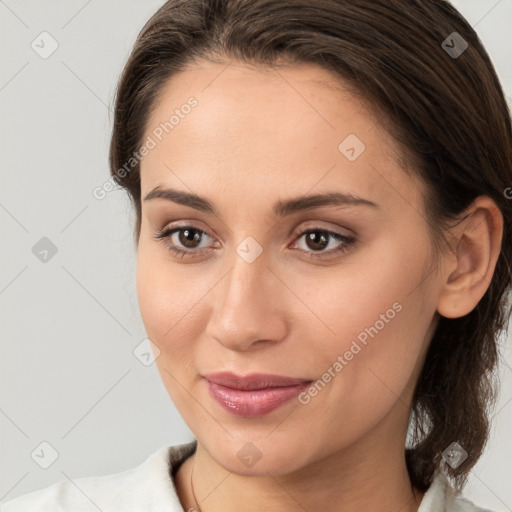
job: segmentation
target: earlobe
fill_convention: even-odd
[[[447,255],[447,269],[438,300],[437,312],[447,318],[458,318],[470,313],[476,306],[485,293],[491,281],[500,252],[503,230],[503,217],[495,202],[487,196],[478,196],[465,213],[468,217],[455,229],[456,247],[453,254]]]

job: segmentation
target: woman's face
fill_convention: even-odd
[[[148,337],[158,347],[156,363],[170,397],[197,439],[217,462],[231,471],[247,474],[286,473],[345,449],[347,456],[352,448],[366,446],[375,456],[391,447],[403,450],[412,394],[433,328],[440,285],[433,270],[431,246],[424,217],[421,185],[408,177],[393,157],[398,148],[356,96],[335,88],[335,76],[313,64],[269,70],[233,62],[228,66],[200,61],[174,77],[166,85],[149,119],[144,139],[149,149],[141,164],[142,223],[138,248],[137,286],[140,309]],[[269,412],[253,412],[253,416],[234,414],[212,397],[204,375],[222,370],[241,375],[269,373],[316,382],[316,392],[310,388]],[[187,204],[161,197],[145,198],[157,187],[202,197]],[[365,202],[307,200],[324,194],[357,196]],[[180,228],[166,238],[157,240],[154,233]],[[261,457],[254,466],[243,461],[247,454]],[[172,252],[171,248],[186,251],[185,255]]]

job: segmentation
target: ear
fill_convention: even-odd
[[[503,216],[495,202],[487,196],[478,196],[463,214],[469,216],[454,228],[453,234],[455,242],[453,252],[446,258],[444,275],[438,300],[437,310],[440,315],[449,318],[458,318],[470,313],[476,306],[485,293],[491,281],[500,252],[503,232]]]

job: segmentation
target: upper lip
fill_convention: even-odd
[[[280,387],[289,386],[312,382],[311,380],[299,378],[295,378],[271,374],[255,373],[243,376],[235,374],[231,372],[216,372],[203,375],[208,381],[230,388],[240,390],[255,390],[264,389],[272,387]]]

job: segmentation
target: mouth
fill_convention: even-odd
[[[238,416],[249,417],[254,417],[266,415],[288,402],[310,386],[313,381],[299,378],[294,378],[268,374],[253,374],[246,376],[239,376],[229,372],[222,372],[213,374],[207,374],[204,378],[208,386],[210,395],[224,410]]]

